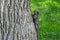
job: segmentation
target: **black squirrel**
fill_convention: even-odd
[[[38,31],[38,17],[39,13],[36,9],[34,12],[34,14],[32,14],[32,16],[34,24],[36,31]]]
[[[38,17],[39,13],[36,9],[34,12],[34,14],[32,14],[33,22],[36,30],[37,36],[37,40],[38,40]]]

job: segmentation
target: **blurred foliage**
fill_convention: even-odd
[[[39,24],[38,35],[38,40],[60,40],[60,0],[31,0],[30,3],[32,15],[34,12],[34,10],[38,10],[39,12],[39,18],[38,16],[39,20]]]

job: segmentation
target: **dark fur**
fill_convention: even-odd
[[[35,14],[32,14],[33,21],[35,26],[36,32],[38,29],[38,16],[39,12],[35,10],[34,13]]]
[[[33,15],[32,13],[32,16],[35,27],[37,34],[37,40],[38,40],[38,18],[39,12],[35,10],[34,13]]]

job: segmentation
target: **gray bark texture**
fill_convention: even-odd
[[[37,40],[37,36],[36,31],[34,27],[34,24],[31,16],[30,9],[30,2],[29,4],[30,0],[0,0],[0,40]]]

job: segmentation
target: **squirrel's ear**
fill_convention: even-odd
[[[37,10],[37,12],[39,16],[39,12]]]
[[[34,14],[40,15],[39,14],[39,13],[36,9],[34,12]]]

